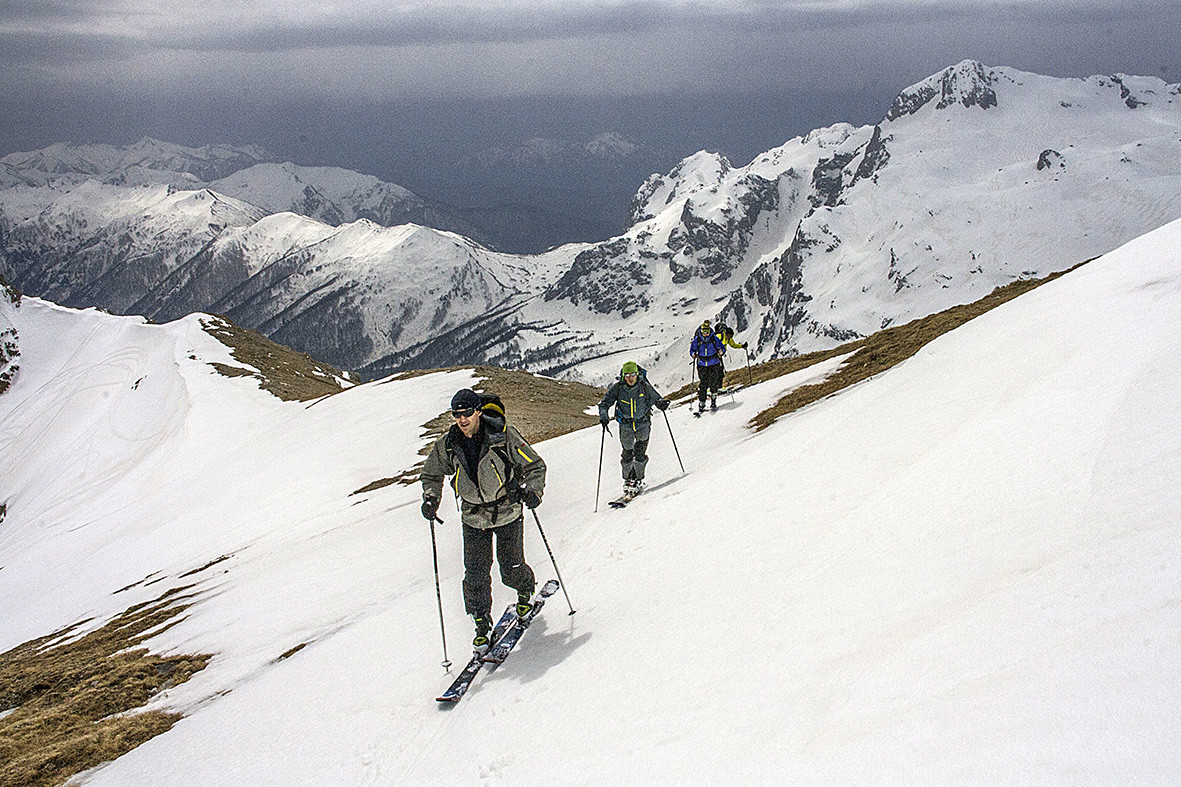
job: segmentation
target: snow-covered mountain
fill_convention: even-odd
[[[399,364],[448,364],[460,358],[485,362],[496,354],[489,349],[504,337],[500,320],[550,283],[577,247],[529,258],[491,252],[466,236],[406,222],[386,227],[364,215],[391,222],[413,215],[437,219],[428,203],[401,188],[346,170],[259,163],[202,188],[182,190],[170,185],[105,183],[72,175],[37,186],[18,185],[0,191],[0,273],[22,290],[73,307],[93,306],[168,322],[195,311],[225,313],[237,322],[344,368],[365,369],[366,375]],[[103,147],[99,157],[87,147],[89,170],[117,167],[115,154]],[[295,206],[300,213],[274,210]]]
[[[8,154],[0,159],[0,189],[18,185],[35,186],[76,184],[88,179],[119,185],[164,184],[193,187],[202,185],[259,163],[273,160],[273,155],[257,146],[209,145],[194,149],[145,137],[138,142],[128,146],[59,143],[38,151]]]
[[[209,145],[197,149],[147,138],[129,146],[55,144],[40,151],[10,154],[0,159],[0,190],[18,186],[35,187],[57,195],[91,179],[111,186],[169,185],[184,189],[205,188],[257,206],[268,213],[295,212],[334,226],[364,218],[384,226],[414,223],[463,234],[488,245],[493,240],[489,233],[455,210],[376,177],[336,167],[306,167],[277,160],[275,156],[256,146]]]
[[[827,347],[905,320],[973,300],[1016,278],[1066,269],[1181,215],[1181,87],[1150,77],[1117,76],[1059,79],[965,61],[902,91],[880,124],[858,128],[838,124],[789,141],[740,167],[708,151],[689,156],[666,175],[652,175],[632,200],[627,232],[598,244],[561,247],[539,256],[498,255],[450,234],[392,229],[374,245],[372,224],[333,229],[275,217],[254,227],[244,212],[235,220],[210,221],[202,235],[195,219],[178,232],[193,246],[214,232],[218,238],[178,263],[152,267],[160,274],[114,306],[90,298],[91,271],[115,268],[111,252],[94,264],[90,247],[107,250],[106,231],[22,187],[0,191],[0,272],[31,294],[49,294],[51,282],[70,284],[52,291],[67,306],[101,305],[169,320],[189,311],[220,311],[338,366],[377,375],[395,368],[483,361],[601,382],[614,377],[624,356],[640,361],[662,385],[688,381],[687,339],[702,319],[725,319],[759,360]],[[343,176],[261,164],[251,168],[253,183],[283,183],[265,192],[298,197],[301,185],[322,194],[364,191]],[[145,213],[143,230],[119,226],[113,237],[156,238],[161,245],[180,246]],[[263,202],[234,176],[223,182]],[[421,296],[433,291],[448,296],[432,304]],[[129,265],[138,266],[141,245],[137,239]],[[56,227],[81,227],[58,238]],[[375,276],[398,284],[374,287]]]
[[[585,142],[543,137],[533,137],[512,148],[496,147],[480,150],[468,157],[467,161],[471,166],[486,167],[509,165],[541,167],[552,166],[557,163],[578,163],[583,164],[616,165],[633,158],[645,156],[650,158],[657,154],[636,141],[617,132],[603,132]]]
[[[891,370],[752,433],[745,424],[783,393],[828,372],[841,360],[748,388],[704,420],[676,406],[667,415],[689,475],[682,475],[664,425],[652,435],[647,492],[624,510],[592,513],[601,430],[592,427],[537,445],[549,468],[541,517],[547,544],[529,522],[525,554],[541,578],[554,576],[545,545],[552,547],[577,614],[556,596],[503,667],[483,673],[459,707],[441,712],[433,698],[452,679],[440,667],[440,602],[453,659],[460,659],[472,626],[461,610],[462,550],[453,504],[445,500],[437,537],[442,596],[437,603],[430,532],[418,512],[419,488],[394,485],[357,495],[355,490],[417,462],[423,428],[474,375],[466,370],[359,385],[313,404],[278,401],[247,379],[215,375],[208,362],[230,360],[195,316],[165,325],[54,306],[35,298],[0,303],[0,320],[19,332],[22,369],[0,406],[0,599],[0,652],[76,623],[71,641],[127,609],[183,589],[184,613],[153,632],[146,646],[162,654],[211,653],[208,666],[149,705],[187,714],[172,730],[80,777],[88,785],[737,782],[910,783],[1176,783],[1181,776],[1181,704],[1178,692],[1181,574],[1181,222],[1174,222],[964,325]],[[707,647],[685,647],[704,621],[725,622]],[[516,599],[495,581],[496,609]],[[0,721],[18,721],[23,710],[0,706]],[[619,484],[611,461],[603,486]]]
[[[650,177],[631,204],[631,226],[625,235],[581,252],[570,269],[546,293],[546,300],[579,308],[589,324],[599,314],[624,324],[644,324],[646,330],[718,317],[737,328],[759,358],[817,349],[868,334],[887,325],[975,299],[1016,278],[1059,270],[1106,251],[1181,214],[1181,86],[1154,78],[1124,76],[1059,79],[965,61],[901,92],[881,124],[858,128],[841,124],[794,139],[740,167],[705,151],[685,160],[667,175]],[[656,341],[647,356],[654,364],[667,355],[668,344]]]
[[[0,192],[0,271],[19,289],[65,303],[83,306],[97,305],[119,313],[135,312],[135,304],[179,268],[185,267],[229,228],[251,227],[266,215],[265,210],[206,189],[181,190],[165,185],[117,186],[88,180],[66,189],[20,187]]]
[[[303,167],[287,162],[258,164],[208,184],[209,188],[259,206],[271,213],[292,212],[336,226],[363,218],[386,227],[412,223],[459,233],[486,245],[493,241],[487,232],[451,209],[424,198],[400,186],[382,181],[374,176],[334,167]]]

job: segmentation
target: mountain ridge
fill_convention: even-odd
[[[541,255],[502,255],[455,234],[422,229],[418,241],[391,229],[383,242],[350,249],[340,240],[371,235],[366,225],[334,231],[309,223],[295,230],[288,219],[190,222],[174,231],[194,241],[175,266],[135,263],[140,290],[118,303],[167,320],[188,311],[217,311],[338,366],[377,376],[398,369],[486,363],[605,383],[627,357],[645,364],[656,381],[678,386],[687,380],[687,337],[703,319],[723,320],[737,329],[757,361],[817,350],[984,295],[1002,284],[1071,267],[1181,214],[1181,86],[1150,77],[1110,76],[1063,80],[965,60],[905,89],[880,123],[872,126],[837,124],[794,138],[740,166],[705,150],[687,157],[666,174],[650,176],[632,198],[626,231],[601,243],[564,245]],[[0,192],[0,273],[34,293],[58,276],[58,298],[67,305],[87,305],[91,283],[85,270],[110,268],[124,233],[93,229],[94,212],[62,210],[38,218],[37,190],[18,186]],[[147,245],[159,220],[145,217],[145,227],[130,233],[129,250]],[[290,168],[262,165],[261,173],[290,175]],[[440,302],[430,307],[420,295],[433,290]],[[83,229],[56,238],[56,225]]]

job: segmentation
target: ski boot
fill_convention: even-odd
[[[489,635],[492,628],[491,618],[486,614],[474,617],[476,634],[473,640],[473,649],[476,654],[481,656],[487,653],[491,646]]]
[[[531,602],[532,592],[518,591],[518,601],[515,608],[518,618],[523,618],[529,614],[533,609],[533,605]]]
[[[717,408],[717,402],[716,404],[717,394],[713,393],[710,398],[710,412],[716,412]],[[703,405],[704,408],[704,402]]]

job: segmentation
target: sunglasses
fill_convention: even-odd
[[[475,408],[466,408],[468,409],[457,410],[453,410],[452,413],[453,417],[457,419],[461,417],[470,418],[475,414],[476,410]]]

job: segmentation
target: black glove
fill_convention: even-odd
[[[603,429],[607,429],[609,422],[608,416],[604,415],[600,415],[600,424]]]
[[[439,501],[431,498],[424,498],[421,509],[423,517],[429,521],[433,521],[435,520],[439,504]]]
[[[667,399],[662,397],[657,400],[656,406],[659,410],[663,411],[667,409],[670,403]]]
[[[747,344],[748,343],[744,342],[740,344],[740,347],[745,350],[746,348],[747,350]]]
[[[530,489],[522,489],[521,500],[531,510],[536,508],[541,504],[541,499],[537,492]]]

